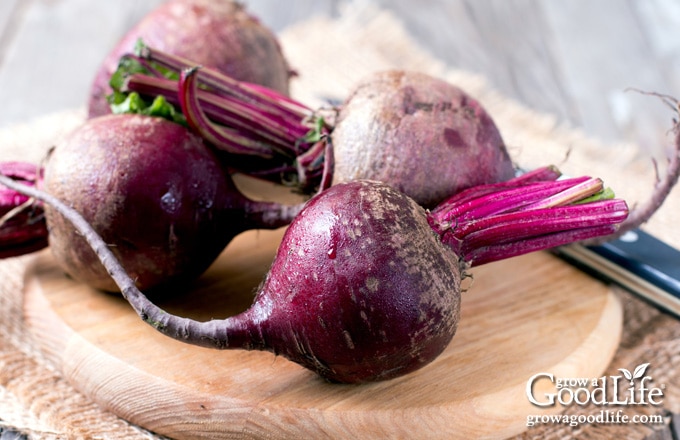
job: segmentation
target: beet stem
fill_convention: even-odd
[[[433,218],[442,223],[453,217],[447,214],[452,207],[462,205],[466,202],[470,202],[480,197],[494,193],[504,189],[518,188],[530,183],[547,182],[556,180],[562,175],[555,166],[545,166],[528,172],[509,180],[490,184],[475,186],[461,191],[455,194],[441,202],[432,213]]]
[[[0,188],[0,258],[5,258],[28,254],[47,247],[48,233],[43,208],[32,198],[10,189]],[[0,164],[0,172],[28,185],[33,185],[41,174],[41,170],[37,165],[21,162],[5,162]]]
[[[599,226],[623,221],[628,215],[627,206],[622,200],[594,202],[586,205],[565,206],[528,211],[522,211],[485,218],[473,223],[469,223],[462,227],[452,232],[458,238],[462,240],[467,248],[472,248],[495,243],[502,243],[510,241],[518,241],[528,238],[533,235],[540,235],[567,230]]]
[[[546,249],[572,242],[579,237],[590,239],[603,232],[611,233],[616,230],[616,226],[628,217],[628,207],[623,200],[610,198],[611,193],[604,191],[601,179],[584,177],[534,182],[533,176],[525,179],[518,178],[499,184],[484,185],[474,188],[462,197],[454,196],[433,209],[428,218],[430,225],[441,237],[443,242],[464,258],[470,266],[474,266],[541,249]],[[558,173],[542,174],[547,168],[536,174],[553,180]]]
[[[236,80],[212,68],[203,67],[199,73],[200,81],[220,93],[230,94],[239,97],[248,102],[257,102],[282,114],[286,114],[299,120],[309,113],[310,109],[298,102],[282,94],[264,87]],[[184,69],[197,67],[195,63],[185,58],[158,50],[145,45],[139,49],[140,58],[155,62],[179,73]]]
[[[586,240],[596,237],[601,237],[608,236],[616,232],[618,226],[614,225],[605,225],[601,226],[564,231],[543,236],[539,236],[519,241],[513,241],[508,243],[496,244],[475,248],[462,255],[463,259],[471,264],[469,266],[477,266],[533,252],[539,251]]]
[[[508,188],[498,192],[496,184],[490,193],[452,206],[449,202],[444,210],[437,207],[436,215],[439,221],[450,221],[455,218],[457,225],[469,219],[479,218],[519,209],[537,209],[543,207],[558,206],[560,200],[564,202],[576,197],[574,201],[580,198],[578,191],[584,191],[579,187],[575,188],[574,184],[586,181],[589,178],[577,178],[562,181],[544,182],[529,182],[520,186]],[[589,187],[585,187],[585,191],[589,191]]]
[[[241,129],[244,136],[262,137],[276,143],[281,147],[287,147],[308,132],[309,128],[283,120],[280,116],[271,114],[256,106],[234,98],[230,96],[222,96],[199,89],[196,91],[198,101],[200,102],[207,117],[219,124]],[[127,93],[135,92],[145,96],[162,96],[171,104],[180,107],[179,93],[182,93],[180,84],[175,81],[163,78],[158,78],[136,73],[127,77],[121,87],[120,91]]]
[[[274,229],[289,225],[301,210],[304,206],[304,203],[293,205],[286,205],[275,202],[266,202],[254,201],[247,199],[244,216],[247,218],[249,223],[261,229]]]
[[[595,194],[603,190],[603,183],[601,179],[595,178],[591,178],[572,186],[556,194],[524,207],[524,210],[540,209],[559,206],[578,201],[593,194]]]
[[[275,169],[283,167],[288,170],[297,171],[292,175],[285,173],[281,176],[271,172],[258,173],[245,167],[238,170],[254,176],[267,176],[278,183],[295,184],[301,191],[309,193],[320,186],[320,181],[323,177],[323,146],[318,148],[319,133],[326,134],[330,131],[321,118],[305,105],[287,96],[263,86],[239,81],[211,68],[198,66],[191,61],[141,44],[138,48],[138,56],[124,55],[136,59],[142,66],[155,64],[180,74],[179,87],[168,85],[169,80],[160,77],[156,74],[132,73],[123,82],[120,92],[136,92],[141,95],[155,97],[160,94],[170,102],[181,107],[190,127],[215,147],[237,155],[254,155],[266,158],[276,158],[273,165],[264,168]]]
[[[198,101],[196,84],[195,83],[195,69],[187,69],[182,71],[179,84],[180,88],[179,101],[188,123],[190,127],[210,143],[219,148],[231,153],[238,154],[250,154],[268,158],[272,157],[272,150],[270,146],[263,142],[259,142],[250,138],[243,136],[235,130],[211,123],[203,111]]]
[[[276,142],[285,147],[294,142],[309,131],[307,127],[299,128],[297,116],[295,120],[296,125],[287,120],[279,114],[269,112],[256,104],[249,103],[229,95],[218,95],[198,88],[197,75],[200,68],[191,68],[184,71],[180,78],[179,90],[180,96],[184,95],[187,102],[193,93],[197,95],[194,103],[198,106],[203,105],[207,107],[205,113],[222,124],[245,130],[249,135],[260,135]],[[204,123],[210,123],[207,117]]]

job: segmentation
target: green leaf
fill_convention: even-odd
[[[141,56],[144,51],[145,48],[147,47],[142,38],[138,38],[135,43],[134,48],[134,52],[137,56]]]
[[[109,81],[109,84],[113,90],[119,91],[124,87],[125,81],[128,76],[136,73],[149,74],[148,70],[140,63],[135,59],[124,56],[120,59],[116,70],[112,75]]]
[[[149,69],[136,58],[125,54],[119,61],[118,67],[111,77],[109,83],[114,92],[107,97],[111,109],[114,114],[138,114],[159,117],[187,126],[186,120],[181,111],[171,104],[162,95],[154,98],[141,96],[136,92],[124,92],[126,80],[130,75],[139,74],[152,76],[160,74],[169,79],[174,80],[179,80],[179,73],[171,70],[155,63],[151,62]],[[140,38],[135,45],[135,53],[139,56],[145,47],[143,42]],[[150,72],[150,68],[155,72]]]
[[[142,109],[148,106],[137,92],[132,92],[134,93],[124,94],[119,92],[109,96],[109,101],[111,109],[114,114],[141,114]]]
[[[573,204],[583,204],[597,201],[615,199],[615,193],[610,187],[606,187],[601,191],[589,197],[579,200]]]
[[[144,99],[136,92],[125,94],[118,92],[109,96],[109,101],[111,109],[114,114],[137,114],[155,117],[160,117],[187,127],[187,121],[181,111],[179,111],[162,96],[158,96],[150,103]]]
[[[307,143],[315,143],[321,140],[325,134],[324,130],[325,124],[323,117],[319,117],[314,120],[314,127],[308,131],[302,140]]]
[[[161,117],[185,126],[188,126],[186,119],[181,111],[179,111],[162,96],[157,96],[149,107],[148,110],[148,116],[154,116]]]

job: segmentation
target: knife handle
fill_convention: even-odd
[[[611,242],[596,246],[586,246],[575,244],[559,247],[554,250],[559,256],[583,270],[605,281],[620,285],[655,306],[680,318],[680,251],[649,234],[641,230],[636,229]]]

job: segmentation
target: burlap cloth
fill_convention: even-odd
[[[654,184],[655,175],[649,155],[632,145],[605,145],[571,127],[559,124],[554,117],[529,110],[495,92],[481,77],[455,70],[433,58],[423,49],[414,45],[397,20],[387,12],[356,5],[343,11],[339,19],[312,19],[285,31],[281,36],[282,45],[291,63],[302,75],[294,82],[293,95],[314,106],[326,98],[343,98],[358,78],[374,70],[394,67],[424,71],[456,83],[482,101],[495,119],[516,161],[527,168],[556,162],[568,175],[587,174],[599,176],[632,204],[646,197]],[[75,391],[35,349],[22,318],[22,278],[26,264],[32,256],[0,261],[0,425],[22,430],[34,438],[119,438],[130,439],[159,438],[102,410],[85,396]],[[624,303],[625,322],[622,342],[607,374],[617,374],[617,368],[632,368],[647,361],[652,365],[655,383],[665,383],[663,407],[644,406],[636,410],[642,413],[680,413],[680,374],[674,366],[680,361],[680,322],[648,306],[625,292],[617,291]],[[20,159],[38,162],[47,148],[58,143],[60,137],[82,121],[84,113],[83,109],[75,109],[0,131],[0,160]],[[573,428],[558,423],[529,429],[521,438],[646,438],[655,428],[642,425],[602,426],[586,424]],[[644,228],[679,248],[680,236],[673,228],[680,220],[680,189],[675,189],[666,203]],[[576,407],[569,412],[584,413],[589,410]],[[670,130],[674,113],[669,110],[668,125]],[[669,131],[668,145],[673,141]]]

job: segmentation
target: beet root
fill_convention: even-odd
[[[106,241],[140,287],[146,289],[165,284],[190,280],[201,274],[214,260],[234,236],[248,229],[280,227],[289,223],[297,212],[296,208],[271,203],[250,201],[240,193],[212,151],[196,136],[180,125],[162,119],[135,115],[110,115],[88,120],[53,151],[46,165],[42,187],[80,212]],[[88,245],[66,219],[52,209],[45,207],[50,247],[57,261],[67,273],[95,288],[116,291],[117,287]]]
[[[112,92],[108,84],[110,77],[115,70],[122,55],[133,50],[136,41],[140,38],[147,43],[170,53],[184,57],[190,57],[199,64],[212,67],[239,80],[260,84],[287,94],[291,72],[275,35],[252,15],[247,12],[242,4],[229,0],[222,1],[206,0],[170,0],[152,11],[127,33],[107,56],[96,75],[91,88],[88,112],[90,117],[112,113],[105,97]]]
[[[480,103],[459,88],[447,82],[422,73],[392,70],[373,74],[358,84],[341,107],[331,135],[335,157],[334,184],[353,180],[368,179],[386,182],[427,207],[435,206],[446,197],[472,186],[508,180],[514,176],[514,167],[496,125]]]
[[[345,185],[311,201],[287,230],[272,267],[250,313],[251,318],[268,317],[259,324],[263,340],[251,340],[246,343],[262,347],[273,338],[281,340],[271,350],[315,371],[328,380],[340,382],[362,382],[388,379],[416,370],[436,358],[454,336],[459,318],[461,273],[457,256],[442,244],[427,223],[425,211],[414,201],[384,184],[364,182]],[[295,326],[290,325],[290,316],[297,316]]]

